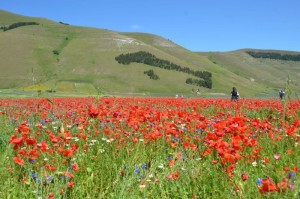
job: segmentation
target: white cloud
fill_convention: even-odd
[[[137,24],[133,24],[131,27],[132,29],[137,30],[141,28],[141,26]]]

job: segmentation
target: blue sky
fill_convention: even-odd
[[[74,25],[102,28],[124,32],[142,32],[155,34],[171,40],[176,43],[192,51],[230,51],[245,48],[270,49],[300,51],[300,0],[171,0],[100,0],[0,0],[0,9],[27,16],[41,17],[56,21],[60,21]]]

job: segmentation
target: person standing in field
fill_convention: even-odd
[[[236,87],[233,87],[231,93],[231,100],[233,101],[234,100],[238,100],[239,96],[238,92],[237,91]]]
[[[283,99],[285,92],[281,90],[280,89],[279,95],[280,99]]]

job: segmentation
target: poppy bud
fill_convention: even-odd
[[[242,180],[245,181],[249,178],[248,177],[246,173],[243,173],[241,176]]]

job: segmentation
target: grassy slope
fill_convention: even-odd
[[[237,86],[242,96],[254,96],[273,92],[275,88],[279,87],[278,82],[274,76],[269,74],[277,73],[281,79],[282,85],[285,79],[283,70],[279,70],[282,65],[290,71],[299,71],[298,65],[283,63],[277,61],[270,63],[254,59],[242,52],[218,53],[194,53],[170,41],[155,35],[139,33],[123,33],[102,29],[62,25],[58,23],[44,19],[26,17],[9,13],[4,11],[0,11],[0,26],[22,21],[34,21],[41,24],[37,26],[26,26],[0,33],[0,45],[5,47],[0,49],[1,68],[0,84],[2,88],[22,87],[26,90],[53,89],[64,92],[97,93],[97,90],[109,92],[128,93],[144,92],[157,93],[190,93],[192,88],[197,89],[197,87],[185,84],[185,79],[192,76],[179,72],[168,71],[142,64],[131,64],[126,66],[118,64],[115,60],[116,56],[122,53],[135,52],[142,50],[150,52],[158,57],[180,65],[189,67],[195,70],[205,70],[213,73],[213,89],[200,88],[201,93],[229,93],[232,86]],[[160,77],[159,81],[150,80],[143,72],[152,68]],[[259,71],[261,67],[268,68],[266,72]],[[52,50],[57,50],[60,55],[54,55]],[[258,77],[259,72],[264,79]],[[250,76],[256,81],[251,81]]]
[[[220,53],[215,52],[213,53],[198,53],[201,55],[205,56],[212,61],[218,65],[231,71],[237,75],[245,78],[257,83],[265,89],[264,93],[258,93],[258,95],[262,95],[267,94],[271,95],[275,93],[276,96],[279,89],[284,89],[287,80],[289,75],[292,82],[290,86],[292,90],[299,94],[300,90],[299,86],[300,68],[300,62],[288,61],[265,59],[261,59],[253,58],[245,52],[252,49],[245,49],[236,51]],[[297,52],[271,51],[268,50],[268,52],[274,52],[287,53],[292,54]]]
[[[255,82],[251,82],[250,80],[246,78],[236,74],[229,69],[213,63],[205,54],[196,53],[192,53],[188,50],[177,45],[168,40],[164,40],[160,37],[154,35],[139,33],[127,33],[126,35],[136,38],[157,48],[175,57],[180,59],[183,64],[188,66],[196,70],[204,70],[212,72],[213,76],[213,89],[209,90],[208,89],[200,88],[201,92],[207,92],[224,93],[228,94],[233,86],[238,86],[240,90],[240,94],[243,96],[253,96],[259,93],[264,93],[265,88]],[[247,93],[243,91],[247,89]]]
[[[22,85],[26,86],[41,81],[45,81],[51,77],[56,65],[56,60],[53,55],[52,50],[61,43],[61,39],[58,35],[62,33],[55,33],[55,29],[63,25],[44,19],[25,17],[1,11],[0,12],[0,26],[9,25],[13,23],[20,22],[32,21],[40,23],[42,25],[26,26],[20,27],[4,32],[0,32],[0,45],[4,47],[0,51],[1,60],[3,60],[0,66],[2,72],[0,80],[1,86],[3,88],[16,87]]]

